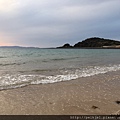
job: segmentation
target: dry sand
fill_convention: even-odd
[[[120,112],[120,102],[119,104],[120,98],[120,71],[116,71],[118,72],[112,72],[105,74],[101,74],[89,77],[84,78],[80,78],[76,80],[74,80],[63,82],[51,84],[37,85],[32,85],[21,88],[5,90],[0,91],[0,114],[3,115],[92,115],[104,115],[119,114]]]

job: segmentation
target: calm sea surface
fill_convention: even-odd
[[[0,90],[4,89],[13,88],[24,86],[32,84],[39,84],[52,83],[64,81],[73,80],[81,77],[94,76],[92,75],[102,74],[106,73],[110,71],[115,71],[120,70],[120,49],[50,49],[20,48],[0,48]]]

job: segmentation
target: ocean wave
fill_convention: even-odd
[[[0,56],[0,60],[2,58],[8,58],[6,57]]]
[[[26,63],[24,62],[22,63],[10,63],[0,64],[0,66],[8,66],[17,65],[21,65]]]
[[[60,58],[50,59],[54,61],[66,60],[75,59],[80,57],[69,57],[67,58]]]
[[[30,75],[14,74],[15,75],[9,74],[1,75],[0,78],[0,87],[1,91],[3,89],[15,88],[24,86],[32,84],[44,84],[60,82],[65,81],[73,80],[81,77],[85,77],[101,74],[107,73],[107,72],[120,70],[120,63],[119,65],[107,66],[97,66],[89,68],[77,69],[74,71],[72,70],[66,71],[65,70],[63,74],[55,75],[45,76],[47,75]]]
[[[70,57],[68,58],[56,58],[43,60],[42,62],[46,62],[55,61],[62,61],[67,60],[76,59],[80,57]]]

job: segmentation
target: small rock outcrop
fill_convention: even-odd
[[[58,47],[59,48],[72,48],[72,46],[71,45],[67,43],[67,44],[62,45],[64,46]]]

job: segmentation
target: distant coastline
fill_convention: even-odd
[[[67,43],[62,46],[56,48],[60,49],[64,48],[67,49],[72,49],[70,48],[77,49],[120,49],[120,41],[108,39],[101,38],[95,37],[91,38],[88,38],[84,40],[81,42],[79,42],[74,45],[73,46],[68,43]]]
[[[25,48],[32,49],[30,48],[37,49],[56,49],[56,47],[45,48],[35,47],[31,47],[19,46],[0,46],[0,48]]]
[[[40,48],[38,47],[30,47],[18,46],[0,46],[0,48]]]
[[[27,48],[42,49],[120,49],[120,41],[116,40],[107,39],[103,38],[95,37],[91,37],[93,38],[88,38],[82,41],[75,44],[76,45],[71,45],[68,43],[64,44],[63,46],[57,47],[51,47],[49,48],[50,47],[47,48],[33,47],[16,46],[0,46],[0,48]]]

